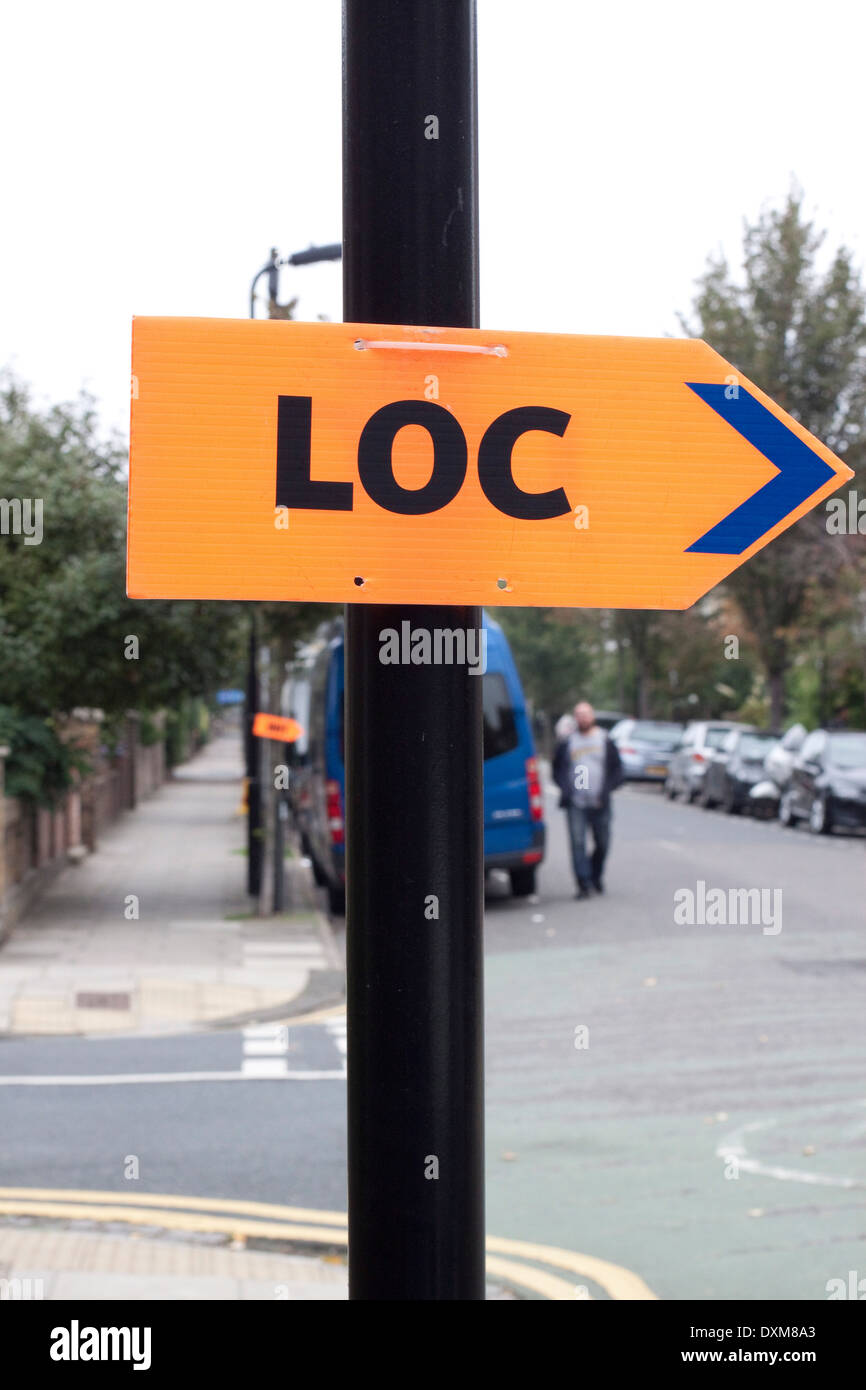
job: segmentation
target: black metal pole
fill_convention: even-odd
[[[274,794],[274,867],[272,904],[274,913],[282,913],[285,909],[285,838],[284,827],[287,811],[284,791],[277,789]]]
[[[248,826],[247,841],[248,857],[247,892],[257,899],[261,890],[263,849],[262,838],[260,760],[261,752],[258,739],[252,733],[253,722],[258,709],[257,634],[256,611],[251,608],[245,718],[245,740],[247,787]]]
[[[481,681],[464,666],[382,665],[380,632],[409,620],[414,628],[479,628],[479,607],[348,605],[346,610],[347,936],[350,1298],[373,1300],[469,1300],[484,1299],[482,928],[483,896]],[[474,0],[344,0],[344,315],[345,321],[478,326],[476,90]],[[447,357],[438,369],[447,379]]]

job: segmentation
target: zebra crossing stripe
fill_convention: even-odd
[[[289,1045],[288,1030],[285,1025],[261,1024],[248,1026],[243,1029],[243,1054],[241,1070],[243,1076],[272,1077],[286,1076],[288,1072],[288,1053]]]

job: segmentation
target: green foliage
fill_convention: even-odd
[[[163,720],[149,712],[145,710],[140,717],[138,732],[139,743],[143,746],[151,746],[160,742],[164,736]]]
[[[202,722],[207,719],[207,709],[201,700],[184,697],[180,700],[176,707],[167,712],[165,721],[166,761],[169,767],[174,767],[186,760],[205,739],[207,725]]]
[[[590,671],[589,626],[581,614],[572,610],[544,608],[495,608],[488,611],[501,625],[512,647],[527,698],[537,710],[542,710],[553,720],[570,708],[583,693]]]
[[[850,252],[843,247],[821,263],[823,236],[805,216],[801,193],[793,190],[781,208],[769,210],[745,228],[742,278],[734,277],[723,257],[710,258],[693,305],[694,323],[681,320],[684,330],[701,337],[833,449],[863,479],[866,462],[866,293]],[[838,590],[845,569],[853,564],[858,572],[852,591],[862,593],[864,581],[862,552],[853,553],[850,538],[829,538],[824,508],[818,508],[728,577],[723,589],[737,601],[743,619],[755,637],[760,660],[767,677],[774,724],[782,722],[785,687],[793,650],[815,631],[808,621],[815,591]],[[864,631],[855,606],[844,602],[834,617],[859,647],[861,678],[864,665]]]
[[[7,379],[0,388],[0,495],[42,500],[43,536],[41,544],[27,545],[23,536],[0,536],[0,701],[48,717],[81,706],[102,708],[108,716],[129,709],[157,709],[190,694],[208,694],[240,659],[240,605],[196,602],[136,602],[125,594],[126,483],[123,474],[124,455],[117,443],[100,440],[93,406],[85,396],[75,405],[36,411],[23,388]],[[128,636],[138,638],[138,659],[126,659]]]
[[[79,750],[61,740],[52,721],[32,715],[23,714],[0,704],[0,745],[10,748],[5,763],[5,795],[35,803],[54,804],[71,785],[74,771],[86,772],[87,761]]]

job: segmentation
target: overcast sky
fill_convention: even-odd
[[[0,89],[3,138],[0,282],[0,362],[31,383],[40,401],[70,398],[84,385],[98,397],[105,424],[127,430],[130,323],[133,313],[244,317],[250,281],[274,243],[283,253],[340,238],[340,6],[337,0],[245,0],[239,3],[20,0],[4,10]],[[677,331],[676,311],[687,307],[708,252],[720,248],[737,257],[743,218],[783,199],[794,176],[833,244],[844,241],[866,260],[862,91],[866,9],[847,0],[705,4],[658,0],[597,6],[571,0],[479,0],[482,325],[492,328],[651,335]],[[299,316],[341,318],[340,267],[336,264],[284,272],[282,297],[300,294]]]

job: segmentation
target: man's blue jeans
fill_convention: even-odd
[[[609,801],[606,806],[595,808],[569,805],[567,809],[568,823],[574,872],[578,887],[588,886],[592,882],[598,884],[601,880],[610,840],[611,807]],[[592,855],[587,854],[587,828],[592,831],[593,845]]]

